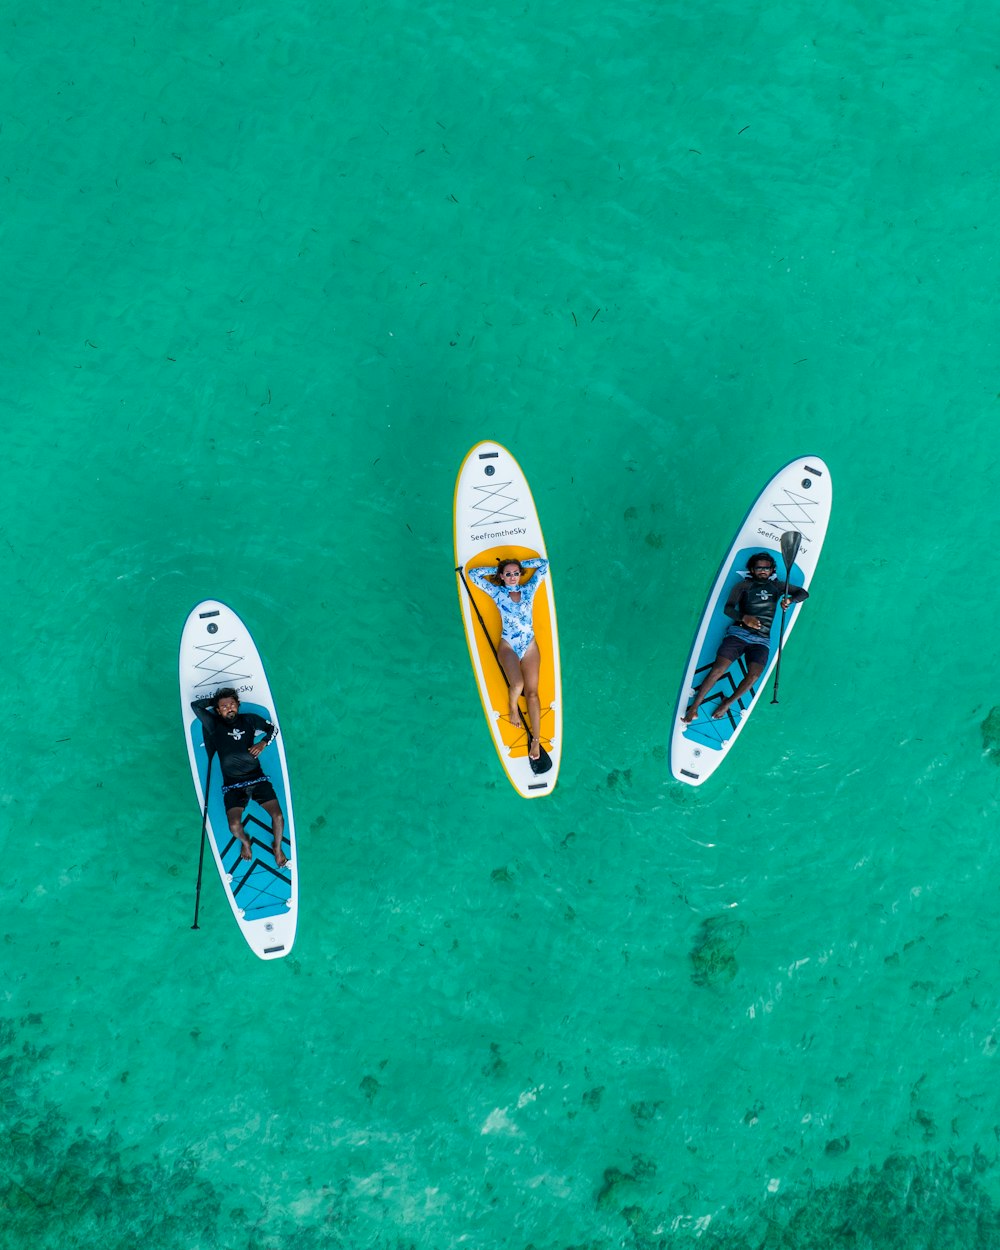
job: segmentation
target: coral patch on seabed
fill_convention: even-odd
[[[348,1250],[363,1243],[367,1250],[396,1250],[396,1236],[351,1239],[356,1213],[344,1191],[324,1188],[325,1213],[301,1228],[286,1216],[268,1215],[266,1200],[252,1193],[241,1193],[205,1178],[201,1162],[189,1151],[165,1161],[141,1161],[115,1128],[85,1130],[73,1125],[55,1103],[45,1097],[35,1069],[45,1056],[32,1039],[43,1024],[39,1015],[0,1020],[0,1246],[4,1250],[68,1250],[72,1247],[99,1247],[103,1250],[207,1250],[218,1247],[242,1247],[252,1250]]]
[[[701,925],[690,953],[693,968],[692,979],[696,985],[718,987],[730,983],[734,978],[738,969],[736,950],[746,931],[744,923],[729,915],[722,915],[706,919]]]
[[[1000,706],[992,708],[981,724],[981,730],[984,753],[996,764],[1000,765]]]
[[[986,1176],[996,1165],[976,1149],[971,1156],[927,1153],[917,1156],[892,1155],[880,1165],[857,1169],[843,1181],[816,1188],[790,1186],[786,1192],[769,1195],[756,1212],[745,1202],[711,1216],[669,1215],[650,1205],[643,1185],[656,1177],[656,1166],[649,1161],[636,1159],[630,1174],[613,1167],[606,1170],[597,1206],[615,1209],[628,1228],[628,1250],[667,1250],[676,1245],[697,1245],[708,1250],[978,1250],[995,1250],[1000,1244],[1000,1218],[987,1191]],[[641,1207],[635,1199],[646,1198]]]
[[[997,1166],[976,1149],[971,1156],[927,1153],[917,1156],[892,1155],[880,1165],[854,1171],[846,1180],[818,1188],[805,1195],[792,1192],[769,1200],[760,1214],[759,1230],[747,1236],[748,1219],[739,1218],[740,1231],[728,1233],[715,1224],[703,1243],[718,1250],[851,1250],[992,1250],[1000,1244],[1000,1218],[985,1187],[985,1176]]]

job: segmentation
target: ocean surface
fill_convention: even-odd
[[[158,4],[13,0],[0,18],[0,215],[3,396],[0,525],[6,651],[0,805],[5,873],[0,1020],[0,1247],[121,1250],[659,1250],[975,1250],[1000,1246],[1000,996],[997,822],[1000,707],[994,650],[1000,391],[997,204],[1000,10],[987,0],[679,5],[674,0],[466,5],[455,0]],[[240,937],[210,860],[192,932],[200,823],[179,713],[176,648],[187,612],[209,596],[229,602],[249,625],[266,662],[293,781],[301,896],[297,942],[288,959],[259,962]],[[451,545],[454,479],[469,447],[487,437],[510,447],[533,485],[559,609],[565,738],[556,792],[528,803],[506,782],[483,719],[462,630]],[[776,469],[800,453],[824,457],[833,477],[833,517],[811,593],[782,661],[780,705],[762,703],[718,774],[697,791],[670,780],[667,751],[678,686],[707,590],[743,514]]]

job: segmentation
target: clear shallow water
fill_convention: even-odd
[[[10,1246],[398,1247],[929,1246],[998,1245],[994,827],[998,774],[981,727],[995,701],[984,666],[997,442],[994,12],[981,4],[835,9],[576,5],[493,13],[385,3],[334,16],[314,5],[142,10],[53,4],[7,15],[2,120],[6,410],[1,542],[8,593],[7,727],[1,796],[8,871],[3,1043],[3,1237]],[[208,875],[199,933],[190,932],[199,831],[178,717],[175,650],[185,613],[209,594],[231,601],[255,632],[281,713],[299,826],[302,902],[296,951],[276,966],[252,959]],[[526,805],[505,782],[482,722],[452,586],[451,499],[461,456],[484,436],[509,445],[531,479],[553,562],[564,662],[566,750],[552,799]],[[697,793],[667,781],[668,720],[702,600],[738,521],[768,475],[799,451],[824,455],[834,475],[835,514],[809,608],[783,661],[781,706],[762,706],[716,780]]]

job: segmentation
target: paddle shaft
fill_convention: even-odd
[[[461,567],[456,567],[456,571],[460,576],[469,598],[471,604],[492,653],[496,661],[508,690],[510,689],[510,683],[498,653],[476,603]],[[529,717],[525,708],[522,713],[530,744],[530,739],[533,735]],[[540,750],[544,752],[539,739]]]
[[[194,921],[191,928],[197,930],[199,926],[198,921],[200,905],[200,895],[202,882],[209,798],[210,781],[214,756],[214,752],[209,752],[205,786],[205,795],[201,833],[199,861],[196,889],[196,899],[194,917]]]
[[[784,605],[784,598],[787,597],[790,582],[791,566],[783,551],[786,568],[786,576],[782,598],[782,612],[779,630],[779,637],[771,704],[778,704],[778,690],[783,640],[786,616],[786,609]]]

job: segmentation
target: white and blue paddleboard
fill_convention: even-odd
[[[204,811],[206,779],[209,783],[206,834],[231,908],[241,931],[254,953],[264,960],[287,956],[295,940],[298,894],[294,821],[284,748],[280,733],[259,756],[261,767],[273,786],[284,815],[283,850],[289,862],[279,868],[273,855],[270,817],[264,809],[251,799],[243,814],[243,825],[251,840],[252,856],[249,861],[241,859],[241,841],[230,833],[224,809],[221,774],[217,759],[213,760],[210,777],[201,723],[191,708],[191,701],[211,696],[218,688],[233,687],[238,693],[242,712],[254,712],[278,726],[278,719],[261,659],[248,629],[232,609],[219,601],[209,600],[198,604],[189,614],[182,632],[179,659],[180,697],[184,731],[199,810]]]
[[[686,724],[682,719],[697,689],[710,670],[731,619],[723,611],[730,590],[747,574],[747,561],[758,551],[773,554],[779,580],[783,585],[786,571],[781,548],[782,534],[798,532],[802,537],[789,577],[790,585],[809,588],[826,534],[832,503],[831,475],[825,463],[817,457],[803,457],[790,462],[773,477],[747,513],[720,568],[710,592],[691,651],[674,714],[670,754],[671,771],[674,779],[697,787],[713,774],[734,744],[764,690],[777,659],[781,609],[775,612],[768,664],[760,678],[719,720],[711,716],[721,699],[731,696],[748,671],[742,658],[736,661],[702,703],[695,721]],[[782,649],[786,644],[802,608],[809,612],[810,603],[792,604],[785,614]]]

